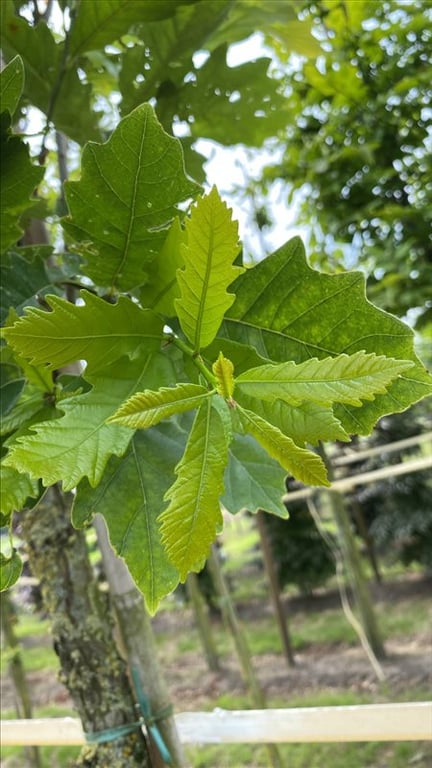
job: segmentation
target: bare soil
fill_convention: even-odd
[[[342,644],[313,642],[296,654],[296,665],[291,669],[280,654],[268,653],[254,656],[253,663],[261,685],[269,698],[284,701],[288,707],[292,699],[307,695],[345,692],[373,695],[375,700],[406,699],[405,693],[413,688],[432,691],[432,625],[426,632],[394,637],[386,643],[387,658],[381,662],[385,678],[384,683],[380,682],[361,646]],[[224,658],[220,672],[209,672],[203,654],[184,651],[178,653],[178,644],[194,626],[193,614],[188,608],[182,611],[162,612],[153,620],[156,638],[161,631],[164,635],[163,651],[160,660],[176,711],[209,709],[220,696],[227,694],[234,696],[246,693],[235,654]],[[432,578],[411,577],[402,581],[389,583],[373,588],[374,598],[383,611],[387,603],[397,601],[403,610],[404,602],[420,596],[432,595]],[[58,705],[71,706],[69,694],[52,671],[30,672],[28,676],[34,706]],[[284,605],[294,627],[296,613],[307,611],[323,611],[340,605],[338,593],[324,592],[312,598],[289,598]],[[247,629],[248,624],[271,613],[270,605],[261,600],[238,606],[239,615]],[[2,678],[2,708],[12,708],[14,704],[13,690],[9,680]]]

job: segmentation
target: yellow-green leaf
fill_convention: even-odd
[[[298,446],[288,437],[284,435],[280,430],[269,423],[256,414],[237,405],[236,412],[239,417],[243,429],[254,437],[266,450],[271,457],[276,459],[280,465],[297,479],[306,484],[329,486],[325,465],[318,455]]]
[[[124,403],[108,421],[119,423],[132,428],[148,428],[175,414],[198,408],[212,393],[203,386],[185,383],[174,387],[162,388],[158,390],[147,390],[137,393]]]
[[[221,396],[228,400],[232,397],[234,390],[234,368],[233,364],[229,359],[225,358],[222,352],[220,352],[217,360],[213,365],[213,373],[215,374],[217,381],[217,390]]]
[[[227,461],[228,447],[226,424],[220,412],[220,404],[228,411],[228,407],[222,400],[216,409],[213,405],[211,399],[206,399],[198,411],[191,430],[184,454],[176,469],[177,478],[165,496],[170,504],[160,517],[162,540],[166,548],[168,556],[179,572],[181,580],[185,580],[188,571],[201,569],[222,520],[220,505],[220,497],[223,491],[223,477]]]
[[[389,384],[402,373],[413,366],[413,362],[405,360],[397,360],[360,351],[352,355],[342,354],[336,357],[328,357],[321,360],[314,358],[297,365],[291,361],[280,364],[267,364],[247,371],[239,375],[236,381],[239,390],[250,396],[270,401],[282,400],[295,405],[304,402],[312,402],[328,405],[335,403],[347,403],[359,407],[363,400],[373,400],[376,395],[385,393]]]
[[[183,331],[197,352],[211,343],[217,334],[226,310],[232,305],[235,295],[227,293],[227,288],[242,271],[241,267],[232,266],[239,251],[237,223],[232,221],[230,211],[220,197],[217,190],[214,186],[208,195],[200,198],[192,210],[192,214],[186,225],[187,246],[183,244],[184,268],[177,271],[177,276],[181,297],[174,302]]]

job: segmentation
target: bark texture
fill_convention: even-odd
[[[84,533],[72,527],[69,514],[70,500],[56,486],[48,490],[43,500],[36,509],[26,513],[23,522],[23,532],[33,573],[40,581],[44,604],[51,620],[54,648],[59,657],[61,669],[60,678],[67,688],[77,709],[85,733],[93,734],[129,725],[137,720],[138,716],[128,677],[125,663],[119,654],[113,638],[111,617],[107,598],[101,593],[90,566]],[[152,764],[146,741],[140,728],[132,732],[104,743],[93,743],[86,746],[76,764],[88,768],[151,768]]]

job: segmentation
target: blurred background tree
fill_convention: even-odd
[[[432,11],[430,4],[415,0],[376,3],[365,0],[322,0],[302,3],[302,16],[314,23],[322,53],[314,60],[285,54],[279,46],[279,70],[287,91],[286,111],[289,115],[284,131],[279,134],[285,148],[282,160],[265,169],[265,182],[283,178],[289,186],[289,201],[298,205],[298,221],[308,226],[314,251],[313,261],[325,270],[337,270],[340,266],[359,267],[368,273],[369,297],[385,309],[400,316],[407,316],[420,330],[432,321],[432,107],[432,61],[431,57]]]

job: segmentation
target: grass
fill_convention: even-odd
[[[284,766],[291,768],[406,768],[411,765],[417,768],[431,768],[432,748],[428,744],[422,745],[409,742],[402,742],[395,744],[373,742],[365,743],[346,743],[277,745]],[[254,747],[242,745],[226,745],[220,746],[203,747],[198,749],[187,748],[187,755],[194,768],[268,768],[269,764],[265,746]]]
[[[283,765],[292,768],[423,768],[432,765],[432,745],[415,743],[358,743],[278,745]],[[248,608],[245,618],[254,614],[249,609],[253,601],[265,599],[267,590],[264,574],[256,567],[258,535],[251,518],[241,518],[226,526],[223,551],[227,554],[225,572],[233,590],[233,600],[243,608]],[[308,610],[297,610],[288,618],[295,651],[314,645],[357,645],[359,641],[340,608],[314,608],[313,599]],[[420,594],[417,598],[377,604],[378,621],[384,638],[411,637],[427,631],[430,627],[431,613],[430,601]],[[266,747],[243,744],[188,746],[186,750],[191,764],[196,768],[258,768],[269,765]],[[48,640],[48,622],[24,611],[19,617],[15,632],[25,645],[23,657],[26,671],[58,670],[58,660]],[[336,690],[289,697],[289,705],[294,707],[347,705],[385,701],[427,700],[431,693],[419,687],[407,690],[398,698],[384,683],[373,696],[348,690]],[[197,629],[193,626],[187,631],[158,630],[156,636],[160,659],[182,665],[182,654],[203,654]],[[252,620],[242,619],[252,655],[281,653],[281,643],[277,627],[271,614],[267,612]],[[41,751],[43,768],[66,768],[81,751],[75,747],[43,747]],[[211,700],[208,708],[250,709],[250,698],[246,695],[237,696],[227,693]],[[233,642],[222,622],[213,623],[214,638],[222,660],[233,655]],[[24,768],[23,748],[9,747],[2,751],[2,768]],[[35,716],[51,717],[76,716],[74,711],[56,706],[35,709]],[[165,601],[163,611],[178,612],[177,629],[182,623],[184,608],[172,597]],[[287,700],[274,698],[267,703],[272,707],[286,707]],[[2,711],[2,718],[14,717],[14,712]],[[292,587],[286,594],[298,594]],[[2,673],[6,670],[3,662]]]

